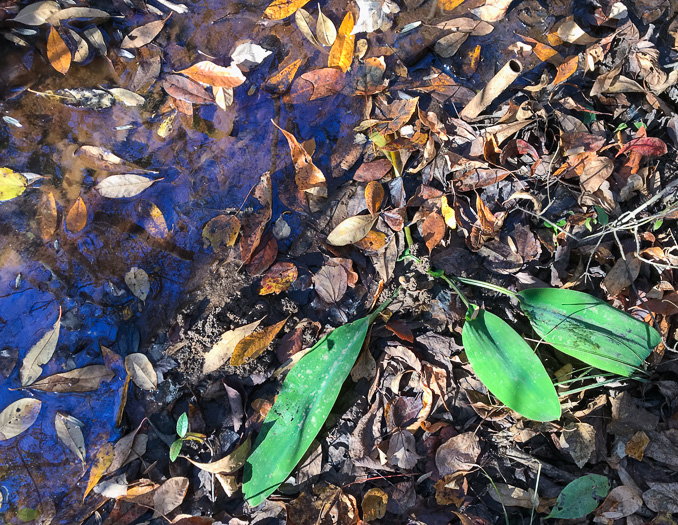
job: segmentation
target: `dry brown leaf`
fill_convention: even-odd
[[[382,249],[386,245],[387,239],[387,235],[379,231],[370,230],[366,236],[362,239],[354,243],[354,246],[367,252],[375,252]]]
[[[86,451],[82,428],[85,424],[72,416],[57,411],[54,421],[55,430],[58,437],[71,452],[84,464],[86,460]]]
[[[48,376],[29,385],[29,388],[49,392],[89,392],[97,390],[100,386],[102,382],[110,381],[115,376],[114,372],[104,365],[89,365],[80,368]]]
[[[220,338],[213,346],[210,350],[204,357],[205,359],[203,369],[203,375],[215,371],[230,359],[237,344],[245,337],[251,334],[259,325],[263,318],[254,322],[223,333]]]
[[[46,243],[54,235],[57,225],[57,210],[55,198],[53,192],[50,191],[43,194],[41,198],[37,217],[40,228],[41,237]]]
[[[157,374],[153,366],[145,354],[138,353],[134,353],[126,356],[124,362],[125,368],[131,379],[139,389],[148,391],[152,391],[156,389],[158,383]]]
[[[196,81],[180,75],[168,75],[164,80],[162,85],[166,92],[176,99],[185,102],[199,104],[210,104],[214,102],[213,97]]]
[[[274,0],[265,10],[262,17],[272,20],[281,20],[288,17],[296,12],[300,8],[307,4],[310,0]]]
[[[208,61],[201,61],[186,69],[177,72],[185,75],[196,82],[201,82],[215,87],[232,88],[240,85],[246,80],[238,66],[232,63],[229,67],[220,66]]]
[[[558,66],[557,73],[552,85],[555,86],[565,81],[577,71],[578,65],[578,55],[574,55],[567,58],[563,63]]]
[[[51,27],[48,37],[47,44],[47,55],[50,63],[54,68],[56,70],[64,75],[67,73],[70,67],[72,58],[70,50],[58,32],[54,27]]]
[[[271,122],[281,131],[287,140],[291,155],[295,168],[295,181],[300,191],[305,191],[314,195],[322,197],[327,197],[326,179],[321,170],[316,167],[313,163],[311,155],[303,148],[292,134],[282,129],[272,120]]]
[[[244,464],[249,454],[251,447],[251,441],[249,435],[246,440],[229,454],[222,459],[208,463],[203,463],[197,462],[188,457],[186,459],[200,469],[213,474],[230,474],[239,470]]]
[[[165,516],[175,509],[183,502],[189,486],[189,482],[188,478],[182,477],[172,477],[165,482],[153,493],[153,508],[160,514]]]
[[[432,212],[424,221],[422,225],[422,233],[427,247],[430,253],[439,243],[444,237],[446,224],[444,219],[436,212]]]
[[[328,67],[338,67],[344,72],[348,71],[353,60],[355,45],[355,37],[352,33],[354,26],[354,21],[352,13],[348,11],[338,31],[338,35],[330,51],[328,62]]]
[[[302,59],[297,59],[289,64],[267,80],[265,85],[265,89],[270,92],[277,94],[281,94],[287,91],[299,68],[302,62]]]
[[[635,253],[626,253],[626,260],[620,258],[608,273],[603,280],[602,285],[610,296],[616,296],[631,285],[639,275],[641,266],[641,262],[638,258]]]
[[[66,217],[66,226],[69,231],[74,234],[79,232],[87,225],[87,208],[82,198],[80,196],[70,209]]]
[[[337,38],[337,30],[333,23],[327,16],[323,14],[319,4],[318,7],[318,17],[316,27],[317,40],[324,46],[332,46]]]
[[[348,284],[347,279],[347,273],[344,267],[340,265],[324,265],[313,277],[314,287],[317,293],[323,301],[329,304],[334,304],[340,301],[346,292]]]
[[[132,30],[123,40],[120,47],[123,49],[132,49],[142,47],[150,43],[160,32],[163,28],[167,19],[159,20],[145,24]]]
[[[627,443],[625,449],[626,454],[631,457],[639,461],[642,461],[644,455],[645,449],[650,442],[650,439],[646,433],[642,431],[640,431],[635,434],[632,437]]]
[[[365,197],[369,213],[373,215],[379,211],[385,194],[382,184],[376,181],[370,181],[365,188]]]
[[[584,169],[580,178],[580,182],[584,190],[590,193],[595,193],[606,180],[610,177],[614,170],[614,162],[609,158],[593,154],[593,158],[590,158],[584,165]]]
[[[571,15],[566,21],[559,26],[557,32],[558,36],[562,41],[574,44],[585,45],[591,44],[597,42],[599,39],[590,36],[575,22],[573,17]]]
[[[571,423],[565,427],[560,437],[560,447],[569,454],[575,463],[580,469],[588,462],[595,450],[595,430],[592,425],[585,423]]]
[[[435,461],[437,468],[442,476],[454,474],[460,471],[470,471],[475,468],[476,462],[481,450],[479,438],[474,432],[467,432],[453,437],[440,446],[436,452]]]
[[[237,344],[233,352],[230,362],[230,366],[240,366],[250,360],[254,359],[264,352],[285,324],[288,318],[286,318],[281,321],[273,325],[266,327],[260,331],[245,337]]]
[[[0,411],[0,441],[11,439],[25,431],[37,420],[41,407],[41,401],[31,398],[22,398],[12,403]]]

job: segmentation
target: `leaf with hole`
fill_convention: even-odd
[[[255,443],[253,452],[246,461],[243,479],[243,493],[250,506],[256,506],[266,499],[289,475],[301,459],[322,427],[336,401],[343,383],[348,376],[361,350],[370,325],[389,302],[385,302],[382,306],[370,315],[338,328],[320,340],[309,352],[304,355],[288,374],[278,395],[274,406],[270,409]]]
[[[0,412],[0,441],[11,439],[27,430],[36,420],[39,414],[41,407],[41,401],[30,398],[23,398],[12,403]]]
[[[561,408],[555,388],[543,365],[535,353],[513,328],[500,318],[493,314],[473,306],[467,317],[462,333],[462,341],[469,361],[478,377],[485,385],[491,393],[507,406],[523,416],[538,421],[549,421],[559,419],[561,414]]]

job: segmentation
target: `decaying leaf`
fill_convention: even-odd
[[[145,24],[132,30],[123,40],[120,47],[123,49],[139,48],[148,44],[158,35],[163,28],[167,19],[159,20]]]
[[[86,460],[86,451],[82,428],[84,424],[76,418],[70,415],[59,412],[56,412],[54,423],[57,435],[67,448],[84,464]]]
[[[240,220],[234,215],[219,215],[208,222],[203,229],[202,234],[203,238],[208,241],[215,253],[223,253],[229,247],[234,246],[239,232],[241,228]]]
[[[133,267],[125,274],[124,278],[125,282],[135,296],[142,301],[145,301],[150,291],[150,282],[148,274],[142,269],[137,267]]]
[[[66,217],[66,226],[69,231],[74,234],[80,232],[87,225],[87,208],[82,198],[80,196],[69,210]]]
[[[388,494],[379,488],[372,488],[364,495],[362,503],[363,517],[366,522],[382,519],[385,515],[388,501]]]
[[[95,186],[96,190],[103,196],[109,198],[129,198],[137,195],[157,181],[140,175],[130,174],[123,174],[121,175],[113,175],[104,179]]]
[[[289,289],[291,285],[295,282],[298,276],[298,269],[292,262],[280,262],[272,266],[264,275],[261,280],[259,291],[260,295],[278,294]]]
[[[167,93],[176,99],[191,103],[200,104],[209,104],[214,102],[213,97],[196,81],[180,75],[168,75],[163,82],[163,87]],[[206,66],[207,71],[212,69]],[[197,72],[201,69],[197,67]]]
[[[607,291],[609,295],[616,296],[631,285],[639,275],[641,266],[641,262],[635,253],[627,253],[625,258],[620,258],[604,278],[602,285]]]
[[[87,486],[82,499],[84,500],[94,487],[96,485],[112,463],[114,456],[114,447],[113,443],[105,443],[97,452],[90,470],[90,473]]]
[[[125,356],[125,369],[137,387],[144,390],[151,391],[157,389],[158,380],[156,371],[146,355],[139,353],[135,353]]]
[[[115,375],[114,371],[103,365],[89,365],[84,367],[52,375],[36,381],[28,387],[32,389],[50,392],[89,392],[97,390],[100,386],[102,382],[110,381]]]
[[[49,241],[56,231],[57,223],[57,210],[55,198],[53,192],[50,191],[43,194],[41,198],[37,217],[40,228],[40,233],[42,238],[45,242]]]
[[[22,398],[12,403],[0,411],[0,441],[11,439],[25,431],[37,420],[42,404],[39,400],[31,398]]]
[[[294,135],[280,128],[273,120],[272,122],[283,134],[287,140],[296,172],[295,177],[296,183],[300,191],[305,191],[314,195],[322,197],[327,197],[326,179],[322,172],[313,163],[311,156],[298,142]]]
[[[281,20],[290,16],[296,12],[300,8],[307,4],[311,0],[274,0],[266,9],[263,14],[264,18],[267,18],[271,20]]]
[[[333,304],[339,302],[344,295],[347,289],[347,272],[341,265],[325,265],[314,275],[313,279],[315,290],[323,301],[329,304]]]
[[[38,377],[42,374],[42,366],[46,364],[51,358],[55,350],[59,335],[61,323],[61,308],[58,317],[55,323],[29,351],[24,358],[20,372],[21,386],[28,386],[35,382]]]
[[[235,347],[230,362],[230,366],[239,366],[250,360],[254,359],[260,355],[269,345],[288,320],[286,318],[281,321],[273,325],[269,326],[258,332],[249,335],[240,340]]]
[[[215,371],[230,359],[237,344],[245,337],[251,334],[259,325],[263,318],[254,322],[237,328],[224,333],[205,356],[203,371],[203,375]]]
[[[188,478],[182,477],[173,477],[164,482],[153,494],[153,508],[160,514],[165,516],[175,509],[183,502],[189,486],[189,482]]]
[[[444,219],[436,212],[432,212],[424,221],[422,225],[422,233],[424,237],[425,243],[430,253],[436,245],[437,246],[444,237],[446,224]]]

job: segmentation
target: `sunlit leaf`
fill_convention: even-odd
[[[4,201],[12,199],[22,194],[25,190],[27,186],[27,180],[25,176],[8,168],[0,167],[0,201]]]
[[[373,215],[377,213],[381,209],[381,204],[385,195],[385,192],[382,184],[377,181],[370,181],[365,188],[365,197],[369,213]]]
[[[36,420],[39,414],[41,407],[41,401],[31,398],[23,398],[12,403],[0,412],[0,441],[10,439],[20,434],[29,428]]]
[[[432,212],[424,221],[422,225],[422,234],[429,252],[431,252],[435,246],[437,246],[444,237],[445,233],[445,227],[446,225],[444,220],[437,212]]]
[[[302,59],[297,59],[285,67],[266,81],[265,89],[270,92],[280,94],[288,90],[290,85],[302,62]]]
[[[27,386],[32,389],[50,392],[88,392],[97,390],[100,386],[102,382],[110,381],[115,376],[114,372],[104,365],[90,365],[80,368],[48,376],[37,381]]]
[[[299,8],[295,13],[295,22],[302,33],[311,43],[315,48],[321,48],[320,44],[315,37],[311,26],[316,25],[313,18],[306,10]]]
[[[232,88],[240,85],[246,80],[241,70],[234,63],[227,67],[220,66],[208,61],[201,61],[188,68],[177,72],[185,75],[195,81],[204,83],[216,87]]]
[[[316,27],[317,40],[324,46],[332,46],[337,38],[337,30],[333,23],[327,16],[323,14],[321,9],[318,5],[318,17]]]
[[[145,101],[144,97],[138,94],[126,89],[120,88],[109,88],[108,91],[114,96],[115,100],[121,103],[127,107],[139,107],[144,105]]]
[[[566,519],[573,519],[582,518],[595,510],[600,503],[607,495],[610,489],[610,484],[607,477],[595,474],[590,474],[579,478],[569,483],[558,496],[556,503],[550,514],[545,519],[553,518]]]
[[[230,366],[240,366],[246,362],[259,356],[269,345],[286,323],[287,317],[281,321],[273,325],[266,327],[262,330],[251,334],[245,337],[237,343],[230,361]]]
[[[148,44],[158,35],[163,28],[167,19],[162,20],[158,20],[138,27],[131,31],[123,40],[120,46],[123,49],[139,48]]]
[[[138,388],[149,391],[153,391],[157,388],[158,380],[156,371],[146,355],[139,353],[134,353],[125,356],[125,367],[132,380]]]
[[[29,351],[23,360],[22,366],[19,373],[22,386],[30,386],[42,373],[42,366],[46,364],[51,358],[55,350],[59,336],[61,321],[61,308],[58,317],[55,323]]]
[[[98,9],[87,7],[68,7],[55,13],[48,18],[47,22],[54,26],[58,25],[65,20],[74,20],[83,21],[87,20],[96,21],[104,21],[110,18],[111,16],[108,12]]]
[[[262,277],[259,290],[259,295],[278,294],[289,289],[291,285],[295,282],[298,276],[298,269],[292,262],[280,262],[272,266]]]
[[[105,178],[95,186],[96,190],[103,196],[109,198],[125,198],[134,197],[157,181],[137,174],[123,174],[121,175],[113,175]]]
[[[143,201],[139,205],[143,216],[140,221],[145,230],[152,236],[158,238],[165,238],[168,234],[168,227],[162,212],[154,203]]]
[[[654,157],[666,155],[668,150],[665,142],[658,138],[654,137],[641,137],[632,140],[625,144],[615,156],[618,156],[630,151],[638,153],[643,156]]]
[[[251,441],[249,435],[246,440],[229,454],[222,459],[208,463],[201,463],[193,460],[187,457],[188,461],[200,469],[213,474],[228,474],[233,473],[242,468],[250,452],[251,446]]]
[[[47,0],[49,1],[36,2],[26,6],[21,10],[13,20],[15,22],[31,26],[38,26],[46,23],[48,19],[62,9],[55,1]]]
[[[248,41],[237,46],[231,54],[231,58],[234,64],[245,63],[250,66],[259,64],[272,54],[272,51],[266,49],[250,41]]]
[[[69,231],[74,234],[79,232],[87,225],[87,208],[82,198],[79,197],[69,210],[66,217],[66,226]]]
[[[287,375],[274,405],[269,411],[255,443],[253,452],[246,461],[243,477],[243,493],[250,506],[256,506],[266,499],[290,474],[307,450],[325,422],[345,380],[348,376],[361,350],[370,325],[387,303],[370,315],[340,327],[321,339],[310,351],[303,356]]]
[[[328,67],[338,67],[345,72],[350,68],[353,58],[355,47],[355,36],[352,32],[354,27],[354,21],[352,13],[348,11],[339,29],[337,37],[330,51],[328,62]]]
[[[310,0],[275,0],[264,10],[263,17],[272,20],[281,20],[295,13],[296,10],[307,4]]]
[[[57,30],[53,27],[51,27],[48,37],[47,44],[47,54],[50,64],[59,72],[65,75],[69,70],[72,58],[70,50]]]
[[[57,225],[57,212],[56,203],[53,192],[45,192],[41,198],[37,217],[40,228],[40,233],[43,241],[48,242],[55,232]]]
[[[563,63],[558,66],[557,73],[552,85],[555,86],[565,81],[577,71],[578,65],[578,55],[574,55],[567,58]]]
[[[173,477],[164,482],[153,494],[153,506],[156,511],[162,515],[167,515],[182,503],[189,487],[189,480],[184,477]]]
[[[114,456],[114,447],[113,443],[105,443],[98,451],[95,456],[93,463],[91,467],[87,486],[82,499],[84,500],[101,478],[112,463]]]
[[[221,337],[204,357],[205,359],[202,373],[206,374],[215,371],[230,359],[237,344],[245,337],[251,334],[259,325],[263,318],[254,322],[223,333]]]
[[[58,437],[71,452],[84,464],[86,460],[86,451],[82,428],[84,424],[76,418],[70,415],[59,412],[57,412],[54,421],[55,429]]]
[[[288,143],[295,168],[295,181],[300,191],[305,191],[314,195],[325,197],[327,196],[326,180],[324,175],[321,170],[314,165],[311,155],[303,148],[292,134],[282,129],[273,120],[272,122],[284,135]]]
[[[550,421],[560,418],[561,408],[555,388],[543,365],[535,353],[517,332],[503,320],[490,312],[474,307],[474,311],[468,315],[462,331],[462,341],[469,361],[475,373],[491,393],[507,406],[523,416],[538,421]]]
[[[456,219],[456,215],[454,209],[449,204],[449,200],[447,195],[443,195],[441,199],[441,211],[446,225],[451,229],[455,229],[457,225]]]
[[[327,236],[327,243],[336,246],[345,246],[357,242],[366,236],[376,221],[377,217],[370,215],[357,215],[344,220]]]

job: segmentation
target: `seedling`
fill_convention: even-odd
[[[177,421],[176,428],[176,434],[178,435],[178,439],[174,441],[170,447],[170,459],[173,463],[180,454],[184,441],[191,440],[202,443],[206,437],[205,435],[197,433],[189,432],[188,415],[184,412]]]

